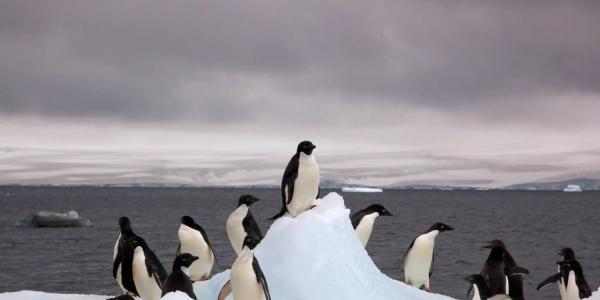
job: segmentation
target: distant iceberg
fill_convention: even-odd
[[[567,192],[581,192],[582,190],[580,186],[575,184],[570,184],[562,191]]]
[[[77,211],[72,210],[65,213],[54,212],[48,211],[40,211],[29,216],[24,219],[17,221],[15,225],[19,227],[75,227],[90,226],[92,222],[88,219],[80,217]]]
[[[361,187],[343,187],[342,190],[342,192],[352,192],[371,193],[377,193],[382,192],[384,191],[380,188]]]

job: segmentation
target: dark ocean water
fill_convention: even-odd
[[[145,239],[169,270],[177,247],[178,218],[185,213],[193,216],[206,230],[215,248],[218,261],[213,273],[229,268],[235,257],[225,234],[225,219],[236,206],[238,196],[243,193],[250,193],[263,199],[252,207],[256,219],[263,220],[277,212],[280,204],[279,191],[270,189],[171,188],[31,187],[0,187],[0,292],[28,289],[52,292],[106,294],[117,294],[119,290],[111,275],[113,246],[118,234],[117,218],[123,215],[129,216],[137,233]],[[550,286],[537,293],[534,285],[556,271],[557,251],[566,245],[574,248],[588,280],[594,291],[600,284],[600,192],[565,193],[560,192],[490,191],[386,191],[377,194],[343,193],[347,206],[354,211],[374,202],[381,203],[393,213],[394,217],[379,217],[367,248],[374,261],[384,273],[393,278],[402,280],[401,257],[414,237],[435,222],[440,221],[456,227],[455,231],[441,234],[436,241],[436,266],[431,280],[432,290],[463,300],[468,286],[463,278],[470,273],[478,273],[488,253],[481,248],[484,241],[496,238],[504,240],[518,263],[532,271],[525,281],[526,299],[559,299],[556,287]],[[16,221],[38,210],[66,211],[73,209],[82,216],[91,219],[93,226],[81,228],[18,228],[14,226]],[[265,232],[269,223],[261,222]]]

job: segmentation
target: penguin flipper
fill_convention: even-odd
[[[414,245],[414,244],[416,240],[416,237],[411,243],[407,250],[405,251],[404,255],[401,260],[401,265],[403,265],[404,264],[406,259],[408,255],[408,254]]]
[[[162,287],[163,282],[166,280],[168,275],[157,256],[148,248],[144,246],[144,253],[146,258],[145,261],[146,268],[149,276],[153,276],[159,286]]]
[[[232,291],[231,288],[231,284],[229,279],[224,285],[220,291],[218,295],[218,300],[224,300],[230,295]]]
[[[432,254],[432,258],[430,267],[429,272],[429,276],[430,278],[433,273],[435,258],[435,250]]]
[[[592,293],[592,291],[585,278],[576,276],[576,283],[579,290],[579,295],[580,299],[582,299],[590,297]]]
[[[266,300],[271,300],[271,298],[267,282],[265,277],[256,258],[257,257],[253,257],[253,263],[252,261],[253,269],[257,278],[258,283],[262,286],[265,297]]]
[[[118,250],[114,260],[113,263],[113,278],[116,279],[117,277],[118,268],[121,263],[122,259],[122,255],[121,250]]]
[[[552,283],[557,282],[561,279],[561,274],[559,273],[557,273],[547,278],[541,282],[537,285],[536,290],[540,290],[543,287],[547,285]]]
[[[181,243],[179,243],[177,248],[175,257],[179,256],[181,253]]]

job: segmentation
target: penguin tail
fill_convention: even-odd
[[[275,220],[279,218],[284,215],[287,211],[286,207],[284,206],[279,213],[278,213],[272,217],[266,220],[266,221],[270,221]]]

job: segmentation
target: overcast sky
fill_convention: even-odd
[[[300,139],[310,139],[318,146],[316,153],[325,179],[372,185],[431,184],[501,186],[517,182],[600,176],[600,1],[431,1],[425,0],[403,1],[312,1],[31,1],[7,0],[0,3],[0,183],[66,183],[159,182],[202,184],[276,183]]]

